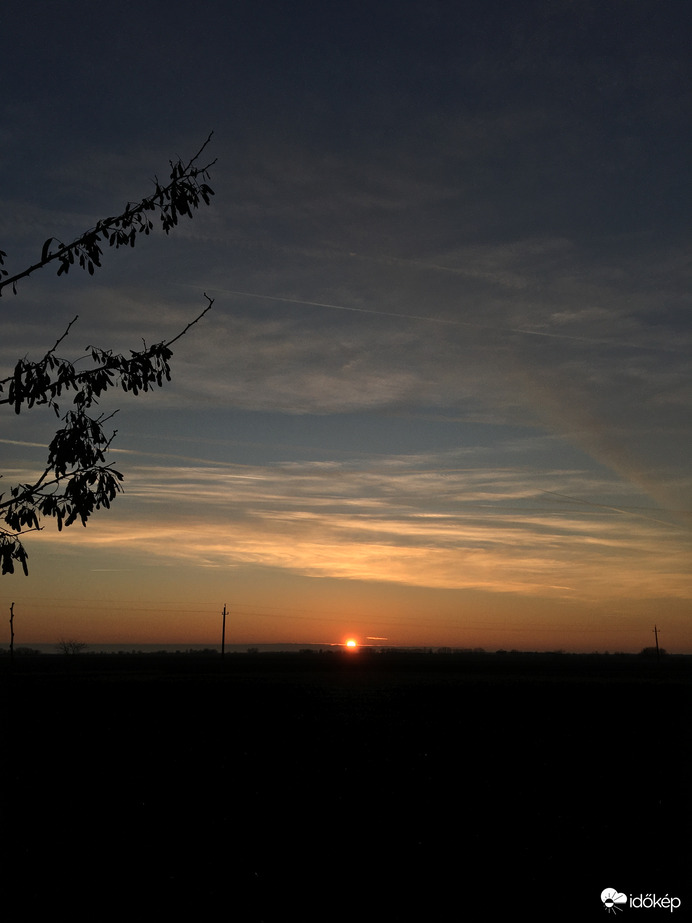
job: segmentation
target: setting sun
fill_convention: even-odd
[[[354,639],[348,639],[345,643],[345,648],[351,651],[355,651],[358,647],[357,641]]]

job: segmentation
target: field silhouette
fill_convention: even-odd
[[[690,660],[668,656],[659,663],[634,656],[356,654],[277,654],[210,656],[93,655],[17,657],[12,672],[2,658],[6,875],[26,914],[46,908],[69,910],[73,918],[99,918],[105,908],[206,919],[220,911],[239,921],[363,919],[376,921],[512,918],[525,909],[535,920],[602,915],[601,890],[678,895],[685,902],[689,874]]]

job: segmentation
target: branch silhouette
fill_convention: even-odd
[[[201,201],[208,205],[214,192],[204,180],[209,178],[209,170],[216,163],[216,159],[200,167],[197,162],[213,137],[213,131],[195,155],[185,164],[180,160],[170,162],[171,171],[168,184],[163,187],[155,176],[155,191],[137,203],[127,203],[121,214],[103,219],[67,245],[52,236],[43,244],[40,260],[22,271],[10,276],[4,265],[7,253],[0,249],[0,297],[4,288],[11,286],[16,295],[19,281],[54,261],[59,261],[58,276],[67,273],[76,262],[93,275],[95,268],[101,266],[101,242],[117,249],[124,246],[134,247],[139,233],[149,235],[154,226],[148,213],[158,211],[163,229],[167,235],[183,215],[192,218],[192,211],[198,208]],[[50,248],[54,242],[59,245],[56,250]]]
[[[14,573],[16,563],[28,575],[27,554],[20,536],[41,529],[44,517],[55,518],[59,531],[79,520],[85,526],[94,511],[108,507],[122,489],[123,476],[105,457],[118,430],[108,434],[103,426],[115,415],[93,415],[92,409],[102,394],[115,386],[137,395],[171,381],[171,347],[210,311],[214,301],[205,293],[207,306],[172,339],[131,351],[129,357],[90,345],[79,361],[91,361],[90,368],[78,369],[75,362],[56,356],[78,318],[73,318],[51,348],[37,362],[22,358],[16,363],[13,374],[0,381],[0,405],[12,405],[16,414],[40,405],[51,407],[62,424],[48,445],[48,457],[41,475],[34,482],[16,485],[0,495],[0,567],[3,574]],[[13,276],[0,269],[5,278],[0,288],[11,285],[16,294],[16,282],[55,260],[59,261],[58,275],[65,274],[76,261],[91,273],[100,265],[101,241],[117,248],[127,243],[134,247],[138,233],[149,234],[153,227],[148,212],[158,210],[166,234],[177,224],[181,214],[190,217],[202,202],[208,206],[213,191],[204,180],[209,178],[208,171],[215,161],[199,167],[197,163],[212,138],[211,134],[189,163],[171,162],[170,182],[163,188],[156,179],[156,191],[135,205],[128,203],[121,215],[104,219],[69,245],[62,245],[54,252],[49,249],[54,237],[45,242],[40,261]],[[72,408],[61,416],[62,393],[71,391]],[[0,265],[7,254],[0,250]]]

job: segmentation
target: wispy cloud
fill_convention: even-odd
[[[263,565],[305,575],[443,588],[472,588],[496,593],[580,600],[656,597],[690,598],[692,591],[688,565],[689,534],[662,518],[661,512],[628,506],[633,497],[623,496],[619,507],[587,499],[619,492],[617,484],[596,481],[587,472],[468,469],[453,466],[454,456],[444,457],[397,457],[341,463],[289,463],[258,467],[151,467],[130,469],[126,496],[109,517],[89,527],[90,548],[125,549],[146,559],[197,566]],[[85,540],[69,530],[60,537],[59,543]]]

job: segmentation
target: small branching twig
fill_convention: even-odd
[[[192,217],[192,212],[203,202],[208,205],[214,192],[205,181],[209,178],[209,170],[217,160],[213,160],[203,166],[198,166],[198,161],[214,134],[210,133],[203,145],[187,164],[170,161],[171,171],[168,184],[163,187],[155,177],[155,192],[136,203],[127,202],[123,213],[102,220],[67,245],[51,236],[44,242],[39,260],[24,270],[11,276],[3,267],[7,253],[0,249],[0,293],[10,285],[16,295],[18,282],[54,261],[59,261],[58,275],[66,274],[75,263],[93,275],[96,267],[101,267],[101,242],[117,249],[123,246],[134,247],[138,234],[143,233],[148,236],[154,226],[148,214],[158,211],[162,227],[167,235],[177,224],[181,216]],[[56,249],[51,249],[54,243],[58,245]]]

